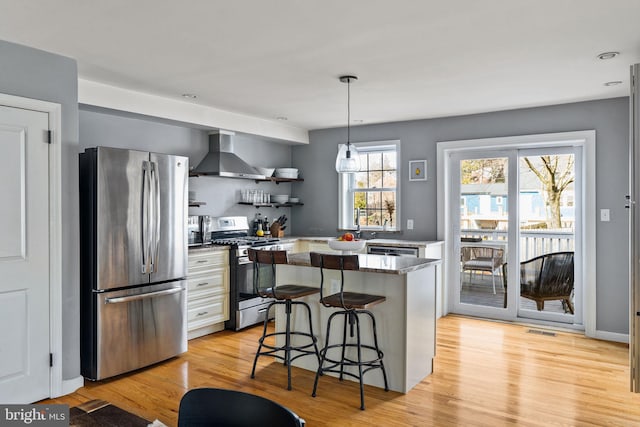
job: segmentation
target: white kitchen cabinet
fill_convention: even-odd
[[[294,245],[293,253],[308,252],[336,253],[339,254],[343,251],[333,249],[329,247],[328,242],[329,238],[298,238]],[[366,254],[366,245],[362,250],[353,252],[354,253]]]
[[[229,267],[228,250],[220,250],[220,248],[213,248],[209,249],[195,249],[190,251],[188,256],[187,301],[187,320],[188,338],[191,339],[222,330],[224,329],[224,322],[229,319]]]

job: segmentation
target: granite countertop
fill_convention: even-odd
[[[430,245],[443,244],[443,241],[421,241],[413,240],[391,239],[387,239],[377,238],[375,239],[366,240],[367,245],[387,246],[406,247],[425,247]]]
[[[406,274],[441,262],[440,260],[424,258],[402,257],[379,255],[372,255],[358,254],[359,271],[364,272],[368,272],[392,274]],[[311,267],[309,252],[301,253],[289,254],[288,259],[288,264],[291,265]]]
[[[426,241],[418,240],[396,239],[374,238],[376,239],[365,239],[367,245],[391,246],[414,247],[425,247],[431,245],[443,244],[443,241]],[[332,236],[330,237],[320,236],[293,236],[288,239],[296,240],[325,243],[337,237]]]
[[[216,245],[208,244],[210,245],[194,246],[188,248],[189,253],[202,252],[206,251],[210,252],[219,251],[225,251],[230,249],[230,246],[226,245]]]

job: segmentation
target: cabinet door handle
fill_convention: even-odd
[[[199,287],[203,286],[208,285],[208,282],[201,282],[203,283],[199,283],[195,286],[197,287]]]
[[[206,260],[198,260],[197,263],[205,263],[208,261]]]
[[[202,316],[206,314],[208,314],[208,313],[206,310],[205,312],[201,312],[197,313],[197,316]]]

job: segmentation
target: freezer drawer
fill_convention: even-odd
[[[106,378],[153,364],[185,352],[187,348],[186,319],[186,281],[182,280],[156,285],[118,291],[95,294],[96,331],[93,344],[95,363],[91,372],[83,372],[84,377],[97,380]]]

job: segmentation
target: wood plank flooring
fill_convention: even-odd
[[[293,368],[293,391],[286,391],[286,368],[271,358],[260,358],[255,380],[249,378],[260,327],[252,328],[239,333],[226,331],[192,340],[186,354],[135,373],[96,383],[89,382],[75,393],[48,402],[76,405],[94,399],[102,399],[150,420],[158,419],[169,426],[176,425],[180,398],[189,389],[199,387],[231,388],[264,396],[287,406],[306,420],[308,426],[495,426],[512,425],[535,426],[563,425],[567,426],[640,425],[640,396],[629,392],[628,345],[588,339],[578,334],[559,332],[552,336],[529,332],[529,327],[448,315],[438,320],[435,372],[406,395],[370,387],[365,388],[366,411],[359,410],[358,384],[329,377],[321,378],[317,398],[311,397],[314,373]]]

